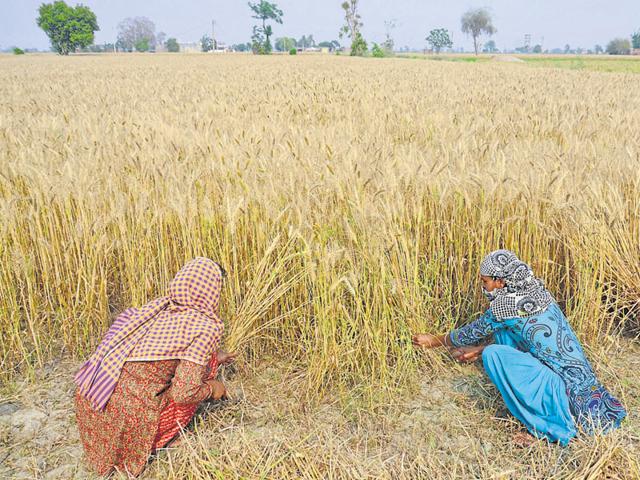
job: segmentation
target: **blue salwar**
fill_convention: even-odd
[[[624,408],[598,381],[575,334],[557,304],[553,302],[546,310],[533,316],[498,319],[490,309],[475,321],[450,333],[451,344],[458,347],[474,345],[493,335],[494,343],[485,348],[482,355],[483,363],[488,376],[500,392],[509,411],[535,436],[565,445],[577,435],[578,427],[590,434],[600,431],[604,432],[618,427],[626,415]]]

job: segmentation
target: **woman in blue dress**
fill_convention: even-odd
[[[581,430],[587,434],[604,433],[619,426],[627,414],[622,405],[597,379],[574,332],[554,299],[541,280],[535,277],[530,267],[509,250],[497,250],[483,260],[480,270],[484,294],[490,302],[490,308],[476,320],[445,335],[418,334],[413,337],[414,345],[429,348],[444,346],[452,348],[454,356],[460,361],[474,361],[481,355],[486,372],[501,394],[507,407],[513,416],[523,423],[531,435],[565,445]],[[493,335],[493,343],[483,346]]]

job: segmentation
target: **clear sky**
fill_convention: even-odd
[[[523,45],[525,33],[532,34],[532,44],[543,43],[544,48],[563,47],[566,43],[574,47],[592,48],[596,43],[604,45],[614,37],[628,37],[632,32],[640,29],[640,0],[361,0],[361,12],[364,25],[363,34],[368,41],[383,41],[385,31],[384,20],[396,19],[397,27],[392,33],[397,47],[424,48],[426,33],[432,28],[444,27],[452,31],[455,47],[471,48],[471,41],[460,32],[460,15],[470,7],[488,7],[493,14],[498,33],[494,36],[498,49],[513,48]],[[211,20],[216,19],[216,36],[218,40],[229,44],[249,41],[253,22],[245,0],[83,0],[83,4],[89,6],[97,15],[100,31],[96,35],[96,43],[115,42],[118,22],[129,16],[146,16],[155,22],[157,29],[182,41],[196,41],[211,29]],[[338,31],[343,22],[340,0],[274,0],[284,12],[284,25],[274,25],[275,36],[292,36],[298,38],[304,34],[313,34],[316,41],[338,39]],[[0,0],[0,49],[12,46],[45,49],[49,46],[47,37],[36,25],[37,9],[43,0]],[[66,2],[75,5],[75,0]]]

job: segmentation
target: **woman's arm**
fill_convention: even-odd
[[[441,346],[456,347],[466,347],[476,345],[487,338],[503,326],[497,320],[489,308],[485,313],[476,320],[447,334],[438,336],[429,334],[418,334],[413,337],[413,345],[429,348],[433,348]]]
[[[487,309],[478,319],[450,332],[449,337],[449,344],[455,347],[465,347],[476,346],[486,340],[496,331],[502,329],[505,325],[497,320],[491,309]]]
[[[206,371],[206,367],[186,360],[181,360],[177,367],[170,387],[166,393],[176,404],[188,404],[199,403],[209,398],[214,398],[218,399],[224,396],[224,387],[221,383],[214,380],[204,381]]]

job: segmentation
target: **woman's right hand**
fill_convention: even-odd
[[[439,347],[445,345],[444,336],[438,336],[430,334],[417,334],[412,337],[413,344],[416,346],[426,348],[432,348]]]
[[[219,400],[226,395],[226,389],[223,383],[217,380],[210,380],[206,382],[211,388],[211,398],[215,400]]]

